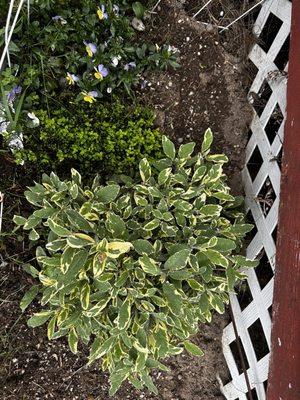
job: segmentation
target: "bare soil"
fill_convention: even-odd
[[[248,83],[248,72],[246,68],[245,58],[236,57],[229,53],[221,43],[218,31],[211,26],[204,25],[189,16],[181,3],[173,0],[164,0],[161,4],[161,9],[150,32],[146,35],[159,44],[167,42],[177,47],[180,51],[181,69],[164,71],[158,74],[148,76],[148,87],[142,97],[144,101],[153,105],[157,114],[157,124],[162,130],[179,143],[186,141],[194,141],[199,144],[206,129],[211,128],[215,136],[214,151],[226,153],[230,160],[226,171],[230,179],[230,185],[236,193],[241,192],[240,171],[244,164],[244,150],[246,142],[248,126],[252,116],[252,111],[247,101],[246,94]]]
[[[240,171],[244,163],[244,150],[251,113],[246,98],[248,82],[248,72],[245,68],[245,49],[241,49],[236,55],[215,29],[199,23],[190,17],[193,10],[202,2],[193,0],[189,8],[185,1],[162,0],[151,28],[143,34],[142,40],[155,40],[159,45],[166,42],[179,48],[181,68],[176,71],[170,70],[147,76],[150,85],[138,96],[143,101],[156,109],[156,124],[178,143],[189,141],[201,142],[204,131],[209,127],[213,130],[215,138],[214,151],[227,153],[229,160],[227,171],[234,193],[241,193]],[[30,261],[31,253],[16,234],[10,238],[0,235],[0,306],[0,400],[42,400],[46,399],[65,400],[108,400],[108,376],[100,371],[100,364],[95,364],[86,368],[88,349],[82,345],[78,357],[69,352],[65,339],[49,342],[44,327],[33,329],[26,326],[26,319],[38,308],[34,303],[23,316],[19,308],[19,301],[32,282],[30,277],[23,273],[17,260],[21,252],[23,261]],[[201,325],[199,334],[193,339],[206,353],[202,358],[191,357],[186,353],[166,360],[172,371],[168,373],[154,372],[153,376],[160,394],[155,396],[146,391],[138,392],[125,383],[112,400],[136,399],[155,400],[213,400],[224,399],[219,387],[217,373],[225,384],[230,378],[222,353],[221,342],[222,331],[228,322],[229,316],[215,314],[211,325]],[[22,198],[24,187],[33,177],[24,175],[24,169],[14,167],[10,160],[0,156],[0,191],[5,193],[4,233],[12,230],[11,218],[13,214],[26,213],[26,206]]]

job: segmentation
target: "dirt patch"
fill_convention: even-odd
[[[247,84],[247,73],[244,60],[228,53],[224,47],[220,44],[218,32],[213,28],[202,24],[190,17],[184,9],[182,4],[172,0],[164,0],[161,4],[161,9],[158,13],[155,24],[146,35],[159,44],[167,42],[177,47],[180,51],[180,60],[181,68],[175,71],[171,70],[148,76],[148,86],[142,97],[144,101],[153,105],[156,110],[158,126],[179,143],[189,140],[200,144],[204,131],[209,127],[213,130],[215,138],[214,150],[228,155],[230,161],[227,167],[227,172],[230,178],[230,185],[236,193],[241,192],[240,171],[244,164],[244,150],[246,143],[248,126],[251,120],[252,112],[246,98]]]

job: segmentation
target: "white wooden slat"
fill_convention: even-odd
[[[259,35],[268,24],[268,19],[271,13],[282,21],[280,28],[274,35],[274,39],[267,52],[263,50],[259,43],[254,45],[249,54],[249,58],[258,69],[249,92],[249,100],[254,99],[253,93],[259,96],[263,93],[262,88],[266,81],[272,92],[266,102],[260,116],[255,112],[250,126],[251,134],[246,150],[246,164],[242,172],[246,201],[246,210],[251,212],[256,226],[257,232],[247,247],[246,253],[249,258],[256,258],[263,250],[273,271],[276,267],[275,262],[276,249],[272,233],[277,226],[280,195],[280,178],[281,174],[277,158],[282,148],[284,128],[284,119],[281,124],[272,143],[270,143],[265,129],[278,104],[285,120],[287,71],[288,67],[286,65],[284,72],[280,72],[274,62],[290,33],[291,15],[291,2],[287,0],[266,0],[262,5],[261,9],[253,28],[254,33]],[[267,343],[270,349],[271,325],[271,318],[268,310],[272,304],[274,277],[261,289],[256,272],[252,270],[245,270],[248,280],[248,285],[253,299],[242,311],[236,294],[231,294],[231,303],[237,329],[249,366],[247,373],[252,391],[255,390],[258,400],[265,400],[266,396],[264,382],[268,379],[269,353],[264,355],[262,359],[258,360],[254,349],[255,345],[250,337],[249,328],[259,319]],[[232,354],[230,346],[236,339],[232,322],[223,331],[222,345],[225,359],[231,374],[232,380],[221,388],[227,400],[247,400],[248,390],[244,374],[239,372],[237,365],[237,354]],[[273,189],[271,208],[265,214],[260,203],[262,199],[257,198],[268,179]],[[258,147],[263,160],[253,181],[249,172],[253,154]],[[263,340],[259,337],[253,340]]]

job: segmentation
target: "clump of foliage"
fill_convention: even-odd
[[[144,157],[156,158],[161,155],[161,132],[154,127],[154,113],[145,107],[122,104],[119,100],[114,98],[112,103],[108,102],[98,103],[92,106],[85,104],[80,107],[52,109],[49,117],[47,110],[38,110],[35,114],[39,121],[39,125],[34,130],[30,128],[24,128],[24,148],[14,152],[18,162],[27,161],[36,163],[40,169],[51,168],[63,170],[70,165],[80,168],[86,174],[96,171],[106,174],[113,172],[118,173],[130,172],[137,166],[140,159]]]
[[[196,356],[203,352],[188,339],[198,331],[198,322],[210,321],[212,309],[222,313],[236,282],[244,276],[239,271],[240,266],[249,267],[256,264],[239,254],[243,237],[253,226],[244,223],[244,217],[238,208],[242,202],[230,194],[222,168],[227,159],[225,155],[210,155],[212,135],[209,129],[205,134],[201,152],[193,156],[194,143],[182,144],[177,152],[173,143],[164,136],[162,141],[165,157],[151,165],[145,158],[139,163],[140,177],[137,181],[123,175],[101,187],[96,179],[91,187],[84,187],[78,172],[73,169],[71,181],[62,181],[54,174],[43,176],[42,183],[30,188],[25,194],[28,200],[36,209],[28,219],[18,216],[14,216],[15,223],[30,232],[29,237],[33,242],[42,244],[35,250],[39,269],[29,265],[25,269],[40,281],[22,298],[21,307],[23,311],[39,292],[42,296],[40,301],[44,309],[31,317],[27,323],[33,327],[48,323],[48,336],[50,340],[67,335],[70,349],[76,354],[79,339],[87,344],[92,340],[89,362],[102,358],[102,368],[110,372],[111,387],[110,394],[114,394],[126,378],[139,390],[144,384],[153,392],[158,393],[149,374],[152,368],[167,369],[160,361],[165,357],[181,353],[184,348]]]
[[[48,97],[57,97],[58,90],[63,91],[64,96],[74,97],[77,93],[79,99],[87,99],[85,94],[92,93],[89,101],[115,91],[120,87],[129,93],[134,85],[141,83],[143,73],[147,70],[162,69],[168,66],[178,67],[177,59],[178,54],[176,49],[171,46],[166,45],[159,47],[154,44],[137,44],[135,39],[138,31],[132,26],[134,21],[142,21],[144,14],[144,8],[139,2],[127,1],[114,1],[75,0],[53,1],[33,1],[30,7],[30,18],[27,17],[27,11],[25,7],[14,33],[10,51],[13,66],[11,71],[13,76],[18,70],[19,84],[25,87],[29,87],[32,92],[36,91],[42,102]],[[4,26],[0,31],[4,35]]]

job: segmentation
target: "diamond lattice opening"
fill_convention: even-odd
[[[271,320],[272,320],[273,312],[272,305],[270,305],[269,309],[268,307],[268,312]]]
[[[240,337],[238,337],[239,343],[240,346],[239,347],[236,340],[232,341],[229,346],[236,363],[236,364],[239,374],[242,374],[243,372],[243,368],[241,358],[243,359],[246,370],[249,368],[249,365],[245,351],[242,343]],[[240,356],[239,348],[240,347],[240,352],[241,350],[241,354]]]
[[[261,289],[263,289],[269,282],[273,277],[274,273],[269,260],[265,252],[264,253],[260,260],[259,264],[254,270],[258,280]]]
[[[252,92],[251,91],[250,98],[252,98],[253,107],[258,115],[260,117],[262,113],[272,94],[272,90],[266,79],[265,79],[262,84],[257,94]]]
[[[248,328],[248,330],[254,350],[257,360],[258,361],[268,354],[269,353],[269,349],[268,344],[266,340],[262,325],[259,318]]]
[[[263,159],[259,149],[258,146],[256,146],[247,164],[247,168],[249,172],[250,176],[253,182],[256,177],[263,163]]]
[[[237,292],[237,299],[239,303],[240,307],[242,311],[253,301],[253,299],[249,285],[247,281],[248,280],[244,280],[238,287]]]
[[[271,145],[272,144],[277,134],[284,119],[282,112],[278,103],[277,103],[273,111],[265,128],[265,131],[269,141]]]
[[[253,229],[249,232],[246,234],[245,239],[245,243],[248,244],[253,240],[256,235],[258,231],[254,220],[253,215],[250,209],[249,209],[246,215],[246,219],[247,223],[251,224],[253,225]]]
[[[251,391],[251,397],[248,391],[248,393],[246,393],[247,400],[259,400],[256,389],[254,387]]]
[[[269,16],[259,37],[260,41],[260,45],[265,52],[268,52],[281,27],[283,23],[276,15],[271,12],[270,12]]]
[[[262,211],[265,216],[267,216],[271,209],[273,204],[276,199],[276,195],[273,186],[269,177],[267,177],[257,197],[257,201],[260,205]]]
[[[288,62],[289,58],[290,38],[290,35],[289,34],[284,43],[276,57],[274,61],[275,65],[277,66],[280,71],[283,71],[285,68]]]
[[[277,224],[276,226],[272,232],[271,234],[275,244],[276,244],[277,240]]]

